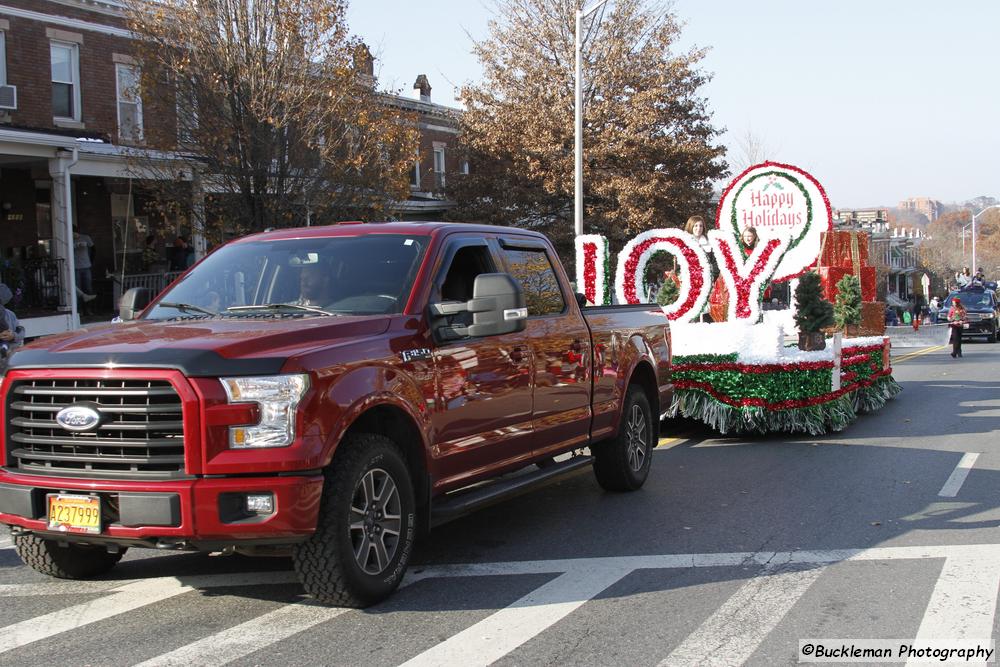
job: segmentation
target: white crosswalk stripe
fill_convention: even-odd
[[[994,618],[1000,586],[1000,560],[977,561],[958,557],[952,557],[945,560],[942,570],[936,583],[916,637],[917,641],[932,639],[989,640],[993,633]]]
[[[0,628],[0,654],[43,639],[109,618],[189,592],[207,587],[254,585],[273,583],[287,583],[295,581],[294,576],[287,572],[266,572],[262,573],[242,573],[222,575],[203,575],[182,579],[167,577],[136,581],[111,589],[108,595],[96,600],[61,609],[54,612]]]
[[[436,667],[442,665],[484,666],[491,664],[566,616],[629,573],[629,569],[602,567],[589,567],[583,564],[580,568],[563,574],[494,614],[419,655],[404,664],[405,667]]]
[[[405,587],[422,580],[432,587],[438,578],[550,575],[550,579],[516,601],[493,612],[477,622],[442,636],[438,643],[410,658],[406,666],[490,665],[511,655],[557,624],[572,624],[576,612],[636,570],[737,567],[747,571],[746,579],[685,638],[678,637],[674,645],[657,647],[662,653],[648,657],[664,666],[703,664],[741,663],[749,659],[792,611],[817,579],[827,574],[839,577],[827,567],[833,563],[938,559],[943,565],[937,580],[924,583],[906,582],[906,586],[923,585],[933,589],[918,628],[911,629],[917,639],[991,639],[1000,583],[1000,545],[955,545],[951,546],[888,547],[854,550],[680,554],[486,563],[416,567],[403,583]],[[27,595],[97,594],[103,596],[0,628],[0,651],[6,659],[17,655],[12,651],[47,638],[57,642],[60,634],[154,604],[147,614],[156,615],[155,603],[190,592],[215,588],[294,583],[294,573],[285,571],[152,578],[139,580],[80,582],[46,582],[0,585],[0,597],[10,604]],[[339,618],[350,619],[345,627],[363,626],[374,618],[352,610],[325,607],[302,598],[208,636],[203,636],[144,661],[140,667],[198,664],[220,666],[265,650],[284,640],[309,642],[350,641],[350,633],[320,631],[317,626]],[[401,647],[406,645],[407,637],[399,637]],[[489,600],[478,603],[490,610]],[[198,604],[213,604],[209,597]]]
[[[286,605],[256,618],[141,663],[135,667],[179,667],[197,664],[203,667],[214,667],[221,666],[334,618],[350,609],[325,607],[309,600],[298,603]]]
[[[773,630],[794,604],[823,572],[824,567],[811,567],[810,569],[779,572],[768,570],[763,574],[749,580],[661,663],[661,667],[685,667],[689,665],[725,665],[741,664],[748,659],[767,635]]]

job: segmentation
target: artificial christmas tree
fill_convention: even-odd
[[[857,331],[861,321],[862,311],[861,313],[862,302],[861,285],[859,279],[852,275],[845,275],[837,284],[837,292],[834,307],[834,319],[836,327],[844,330],[846,336],[850,337],[857,335]]]
[[[677,276],[672,272],[666,272],[664,276],[664,280],[655,297],[657,304],[661,306],[668,306],[672,304],[677,300],[680,291]]]
[[[822,329],[834,323],[833,305],[824,299],[820,276],[815,271],[809,271],[800,278],[798,286],[795,291],[796,311],[794,318],[799,330],[799,349],[804,350],[820,350],[825,349],[825,339]]]

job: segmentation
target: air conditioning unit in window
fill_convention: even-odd
[[[17,91],[16,86],[10,85],[0,85],[0,109],[7,110],[17,110]]]

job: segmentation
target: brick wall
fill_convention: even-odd
[[[463,158],[458,143],[458,135],[433,129],[421,129],[418,152],[420,165],[420,185],[419,190],[425,192],[432,192],[437,190],[434,169],[434,150],[436,145],[443,144],[445,151],[445,179],[447,184],[449,178],[460,173],[460,164]]]
[[[9,29],[6,34],[7,66],[7,82],[18,87],[18,109],[10,113],[10,124],[17,126],[47,130],[58,129],[53,119],[49,29],[79,36],[79,52],[81,119],[87,134],[96,133],[117,140],[117,104],[114,54],[128,55],[132,52],[129,39],[75,26],[65,26],[8,15],[0,11],[0,17],[9,21]],[[122,26],[122,19],[104,14],[82,10],[41,0],[3,0],[10,6],[107,25]]]

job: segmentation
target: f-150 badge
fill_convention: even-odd
[[[413,349],[400,351],[400,355],[404,363],[408,363],[412,361],[427,359],[431,357],[432,353],[429,348],[417,348]]]

